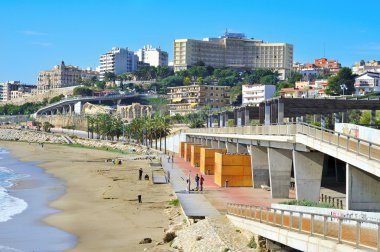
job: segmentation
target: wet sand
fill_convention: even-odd
[[[149,181],[138,181],[138,171],[140,167],[151,176],[151,169],[147,161],[135,160],[129,160],[120,165],[105,162],[106,159],[119,157],[120,154],[88,149],[45,144],[43,148],[37,144],[10,142],[1,142],[1,145],[10,150],[12,155],[24,161],[36,161],[41,162],[38,166],[44,168],[47,172],[64,181],[65,185],[65,194],[52,202],[51,206],[62,211],[48,216],[43,220],[50,225],[70,233],[78,237],[78,244],[70,251],[142,251],[146,248],[152,251],[167,251],[170,247],[166,245],[155,246],[157,242],[161,242],[164,235],[164,230],[168,228],[169,218],[165,211],[169,206],[168,201],[174,197],[170,185],[154,185]],[[140,240],[147,237],[152,238],[153,242],[149,244],[139,244]],[[142,205],[137,202],[137,194],[142,194]]]

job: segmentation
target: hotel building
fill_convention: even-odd
[[[174,42],[174,71],[184,70],[200,61],[204,62],[206,66],[211,66],[217,68],[229,67],[237,69],[247,70],[258,69],[270,69],[277,70],[280,74],[280,79],[284,79],[289,71],[292,69],[293,59],[293,45],[285,43],[267,43],[262,40],[250,39],[246,38],[244,34],[238,33],[227,33],[223,36],[218,38],[206,38],[202,40],[186,39],[176,39]]]
[[[211,110],[215,110],[229,104],[229,96],[228,92],[230,88],[229,86],[222,86],[200,85],[191,85],[187,86],[169,87],[169,91],[168,95],[170,99],[169,110],[171,116],[178,114],[185,115],[197,111],[208,104]]]

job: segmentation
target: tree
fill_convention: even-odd
[[[111,81],[113,82],[115,81],[117,77],[115,73],[111,72],[106,72],[104,75],[104,79],[107,83],[107,81]]]
[[[45,132],[50,132],[50,129],[55,126],[53,125],[52,124],[48,122],[44,122],[43,124],[43,128]]]
[[[191,79],[189,77],[185,77],[183,80],[183,85],[190,85],[191,83]]]
[[[92,89],[91,89],[87,87],[75,87],[73,91],[73,95],[78,96],[76,95],[85,96],[92,96]]]
[[[352,94],[355,91],[354,84],[356,76],[357,75],[353,75],[351,69],[347,67],[343,67],[338,71],[337,75],[329,77],[328,80],[328,84],[326,89],[326,93],[332,95],[344,94],[342,88],[341,90],[341,85],[345,84],[347,88],[348,89],[344,91],[344,93],[348,95]]]

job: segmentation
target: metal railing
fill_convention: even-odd
[[[380,161],[380,145],[375,143],[346,134],[300,122],[299,123],[277,124],[236,127],[212,128],[191,129],[184,132],[189,133],[221,134],[257,135],[265,135],[288,136],[293,136],[297,134],[302,134],[338,147],[354,153],[358,155],[366,157],[371,160]]]
[[[259,206],[228,203],[227,206],[227,213],[231,215],[286,229],[296,232],[309,235],[337,241],[339,243],[343,243],[351,245],[357,248],[365,248],[380,251],[380,222],[337,216],[289,210],[278,209],[267,207],[259,207]]]

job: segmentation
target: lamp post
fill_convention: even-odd
[[[123,121],[123,130],[122,128],[123,132],[123,142],[125,145],[126,140],[125,142],[125,124]]]
[[[349,89],[347,88],[346,84],[341,84],[340,87],[343,92],[343,97],[344,95],[345,90]]]

